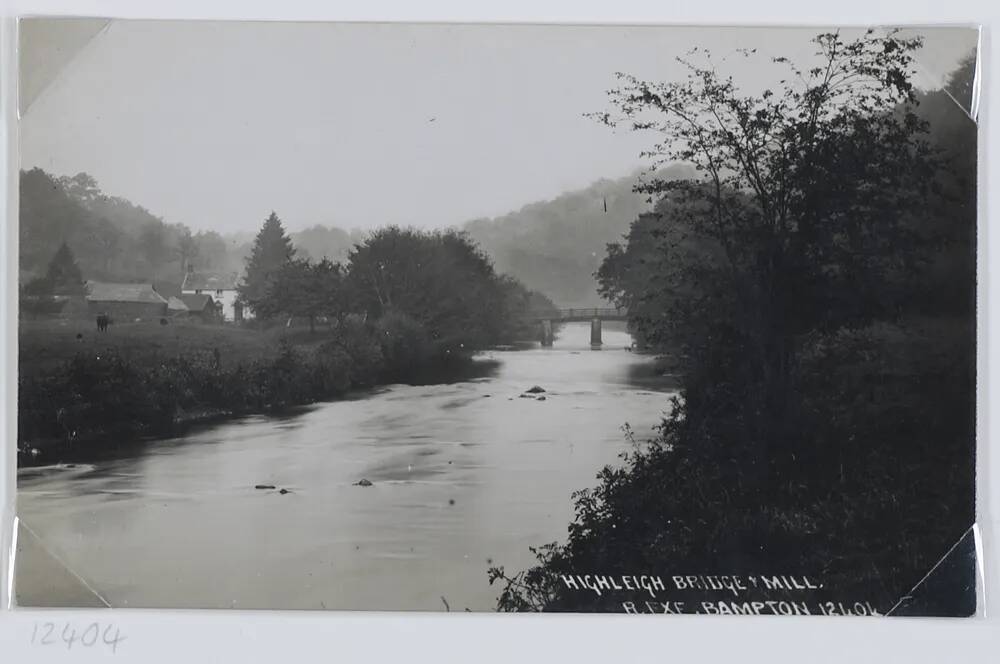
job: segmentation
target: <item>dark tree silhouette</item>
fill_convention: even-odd
[[[294,258],[295,250],[276,213],[272,211],[256,236],[250,255],[247,260],[245,277],[238,288],[240,300],[254,311],[262,307],[263,312],[269,311],[266,302],[271,285],[279,270]]]
[[[656,166],[673,160],[693,164],[698,176],[668,183],[651,176],[640,187],[657,202],[654,211],[635,220],[625,242],[612,245],[598,275],[603,294],[630,309],[632,330],[680,364],[683,389],[653,440],[638,441],[621,466],[602,469],[597,486],[575,493],[576,514],[566,544],[538,547],[538,566],[513,575],[495,566],[489,580],[502,585],[499,607],[504,610],[621,610],[622,593],[575,591],[563,581],[574,574],[675,570],[712,574],[813,574],[824,582],[809,598],[850,602],[863,598],[884,612],[912,589],[964,533],[974,520],[974,309],[968,305],[974,290],[975,152],[948,146],[975,146],[975,126],[947,92],[919,93],[911,87],[913,53],[920,41],[869,31],[853,41],[821,33],[814,65],[801,69],[781,57],[774,63],[788,69],[777,89],[746,95],[716,69],[709,54],[679,83],[653,83],[622,75],[623,87],[610,92],[615,111],[597,117],[608,124],[654,133],[657,142],[646,152]],[[706,594],[682,591],[671,596],[694,607]],[[970,67],[958,71],[948,87],[962,89]],[[767,591],[745,599],[790,599]]]
[[[33,295],[59,295],[63,296],[84,295],[86,290],[82,273],[68,244],[63,241],[49,263],[45,276],[29,283],[26,287],[26,292]]]
[[[266,295],[258,304],[257,314],[267,317],[283,315],[308,319],[311,332],[315,331],[316,318],[326,317],[332,321],[341,321],[348,314],[349,298],[346,294],[346,278],[341,266],[326,259],[313,263],[304,259],[293,259],[281,266],[275,274]]]

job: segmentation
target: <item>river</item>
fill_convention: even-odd
[[[18,513],[23,523],[16,584],[20,604],[76,604],[87,586],[113,607],[434,610],[494,610],[499,589],[488,585],[487,567],[499,563],[512,573],[533,564],[529,547],[564,539],[573,514],[571,492],[596,484],[595,473],[629,447],[621,426],[627,422],[639,438],[648,437],[669,405],[670,383],[654,374],[652,358],[624,350],[632,342],[626,332],[605,329],[603,350],[590,351],[588,324],[565,325],[553,348],[488,352],[482,357],[499,363],[490,376],[444,385],[386,387],[345,400],[314,405],[284,417],[251,416],[193,430],[183,436],[135,446],[128,456],[86,465],[28,468],[19,472]],[[518,396],[533,385],[545,387],[545,401]]]

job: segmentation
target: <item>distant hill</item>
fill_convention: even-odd
[[[211,271],[241,273],[256,231],[223,234],[213,231],[193,232],[183,224],[169,223],[139,205],[101,191],[95,179],[85,173],[69,176],[55,176],[37,168],[20,173],[20,274],[22,285],[43,274],[52,256],[63,240],[69,245],[85,278],[116,282],[152,282],[165,293],[178,292],[187,265]],[[565,193],[550,201],[532,203],[501,217],[472,220],[462,227],[494,261],[497,271],[517,278],[529,288],[547,295],[560,307],[603,306],[593,275],[605,257],[607,244],[621,240],[639,214],[650,209],[646,196],[632,191],[642,172],[638,171],[624,178],[600,180],[581,190]],[[364,240],[365,233],[321,224],[289,233],[300,257],[344,261],[352,245]],[[691,177],[689,167],[676,166],[657,174],[665,178]]]
[[[532,203],[512,213],[491,219],[476,219],[465,224],[464,229],[494,260],[497,271],[514,276],[529,288],[547,294],[559,307],[578,307],[601,306],[605,304],[596,291],[596,282],[593,275],[606,255],[606,244],[619,241],[639,214],[651,210],[646,196],[632,191],[640,176],[638,172],[615,180],[602,179],[581,190],[566,193],[550,201]],[[694,174],[689,167],[677,165],[663,170],[657,175],[667,179],[690,177]]]

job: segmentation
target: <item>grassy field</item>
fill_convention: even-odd
[[[139,365],[147,364],[168,357],[201,355],[211,357],[217,348],[223,365],[274,356],[284,340],[298,347],[317,345],[330,338],[330,333],[320,327],[311,335],[307,327],[278,327],[266,330],[230,325],[211,325],[188,321],[172,322],[164,326],[155,321],[114,324],[105,332],[98,332],[94,322],[89,320],[32,320],[19,322],[19,371],[24,375],[43,373],[56,369],[78,354],[94,356],[113,351]]]
[[[392,318],[368,325],[358,320],[335,332],[323,326],[310,333],[308,325],[262,329],[252,326],[206,325],[178,320],[164,325],[158,321],[115,324],[106,332],[99,332],[91,321],[23,321],[19,331],[18,430],[19,463],[39,465],[115,452],[122,445],[146,436],[164,435],[192,422],[238,414],[278,412],[292,407],[340,397],[352,389],[399,382],[418,384],[462,379],[490,370],[464,353],[453,352],[422,337],[419,331]]]

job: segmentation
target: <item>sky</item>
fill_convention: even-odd
[[[389,224],[434,228],[453,226],[474,218],[497,216],[606,178],[620,177],[644,165],[638,155],[652,138],[622,131],[615,132],[582,115],[609,109],[606,94],[619,70],[654,80],[672,80],[682,74],[675,59],[696,46],[704,48],[747,89],[764,88],[781,76],[765,59],[782,54],[800,63],[811,55],[816,28],[690,28],[670,27],[212,22],[34,19],[21,29],[21,168],[40,167],[57,175],[90,172],[106,193],[131,199],[169,222],[225,233],[254,232],[273,209],[292,231],[318,224],[367,229]],[[935,87],[978,42],[974,29],[914,29],[926,39],[918,60],[918,87]],[[758,48],[758,61],[726,56],[739,47]]]

